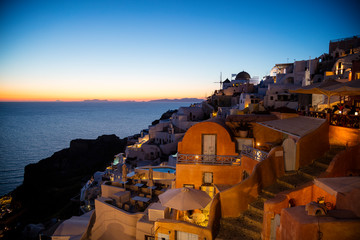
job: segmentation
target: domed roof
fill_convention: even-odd
[[[235,80],[250,80],[251,77],[250,76],[247,72],[243,71],[241,72],[239,72],[236,76]]]

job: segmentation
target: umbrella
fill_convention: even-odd
[[[289,91],[295,93],[312,94],[323,94],[327,96],[328,98],[328,109],[330,106],[330,97],[335,95],[342,96],[349,96],[360,95],[360,80],[356,79],[358,80],[348,81],[350,82],[341,83],[335,80],[330,80],[320,83],[318,83],[307,86],[295,90],[291,90]]]
[[[170,189],[168,190],[164,193],[158,196],[162,205],[168,207],[183,211],[187,210],[191,210],[203,208],[207,206],[207,205],[211,200],[210,196],[205,192],[200,190],[195,190],[197,189],[183,187],[183,188]]]
[[[327,90],[337,95],[344,96],[349,96],[360,95],[360,79],[356,79],[358,80],[354,80],[344,83],[342,83],[334,85],[328,87]]]
[[[150,187],[150,195],[152,195],[152,186],[154,186],[153,177],[153,170],[154,169],[150,168],[149,167],[148,178],[147,186]]]
[[[125,187],[125,183],[127,179],[127,175],[128,171],[126,164],[123,164],[122,169],[122,181],[124,184]]]
[[[293,93],[312,94],[322,94],[327,96],[328,100],[328,109],[330,106],[330,97],[336,95],[338,95],[337,94],[328,90],[327,89],[332,86],[340,84],[339,83],[339,82],[335,80],[331,79],[328,80],[320,83],[317,83],[299,88],[295,90],[291,90],[289,91]]]

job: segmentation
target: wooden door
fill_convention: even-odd
[[[216,159],[216,135],[214,134],[204,134],[202,138],[203,141],[202,146],[202,154],[206,156],[203,157],[203,160],[208,161],[215,161]]]
[[[203,135],[203,145],[202,154],[205,155],[216,155],[216,135],[214,134],[205,134],[207,135]]]

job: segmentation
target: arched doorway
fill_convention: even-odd
[[[285,139],[282,145],[284,150],[285,171],[291,171],[296,170],[296,145],[294,140],[290,138],[286,138],[288,139]]]

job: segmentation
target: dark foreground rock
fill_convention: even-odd
[[[17,231],[9,235],[17,235],[21,227],[29,223],[43,223],[53,218],[65,219],[78,214],[79,208],[79,204],[69,200],[78,194],[81,188],[94,172],[105,169],[113,161],[114,155],[120,152],[124,152],[126,145],[126,139],[120,139],[114,135],[105,135],[99,137],[95,140],[85,140],[79,139],[71,141],[70,148],[64,149],[55,153],[50,157],[42,160],[35,164],[30,164],[25,167],[24,181],[22,185],[15,189],[11,194],[13,198],[12,205],[13,213],[6,219],[2,219],[0,224],[13,228],[17,225]]]

